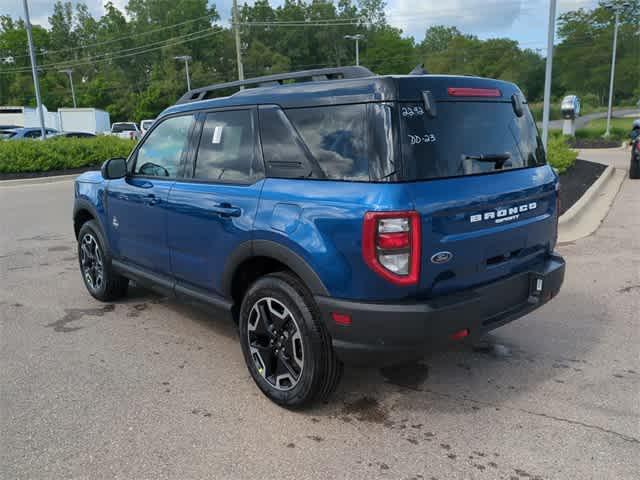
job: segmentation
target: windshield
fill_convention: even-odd
[[[544,151],[531,115],[525,105],[524,113],[520,118],[516,115],[511,103],[478,101],[474,102],[437,102],[436,117],[430,117],[418,103],[403,103],[399,105],[401,128],[401,141],[405,180],[416,180],[470,175],[542,165],[545,161]]]
[[[114,123],[112,127],[112,131],[113,133],[117,133],[127,131],[135,131],[136,127],[134,123]]]

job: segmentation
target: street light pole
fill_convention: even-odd
[[[359,34],[355,34],[357,35],[345,35],[344,38],[346,39],[355,40],[356,61],[356,66],[360,66],[359,57],[359,40],[363,39],[365,35]]]
[[[608,104],[607,117],[606,130],[604,136],[609,138],[610,134],[610,127],[612,112],[612,107],[613,95],[615,72],[615,67],[617,47],[617,39],[619,23],[619,17],[620,13],[617,8],[615,11],[615,20],[613,42],[612,53],[612,57],[610,79],[609,93]]]
[[[184,61],[185,65],[186,78],[187,84],[187,91],[191,90],[190,80],[190,76],[189,72],[188,63],[192,58],[191,56],[187,55],[181,55],[183,56],[178,56],[174,57],[174,59],[182,61]]]
[[[550,0],[548,29],[547,48],[547,53],[545,75],[543,113],[542,140],[546,152],[549,129],[550,106],[553,54],[555,30],[556,6],[556,0]]]
[[[74,87],[72,75],[72,68],[68,68],[66,69],[59,70],[60,73],[66,73],[69,79],[73,103],[73,107],[77,109],[77,105]]]
[[[235,35],[235,43],[237,60],[238,80],[244,80],[244,73],[241,54],[241,50],[240,33],[238,21],[238,9],[237,0],[233,0],[233,11],[232,11],[234,31]],[[240,87],[241,89],[244,87]]]
[[[32,34],[28,5],[27,0],[23,0],[25,15],[25,23],[27,31],[30,58],[36,98],[37,108],[40,122],[41,136],[46,139],[46,131],[42,103],[40,93],[39,82],[36,63]]]

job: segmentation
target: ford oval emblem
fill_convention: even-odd
[[[438,252],[431,257],[431,262],[435,264],[443,264],[448,262],[452,259],[453,255],[451,252],[447,251],[440,251],[442,252]]]

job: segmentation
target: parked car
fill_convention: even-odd
[[[110,134],[121,138],[130,139],[140,139],[141,135],[140,131],[136,123],[132,122],[116,122],[112,124],[112,125]]]
[[[86,132],[65,131],[67,132],[59,132],[51,135],[51,138],[59,137],[72,138],[95,138],[96,136],[95,134],[87,132]]]
[[[140,122],[141,135],[144,136],[146,132],[150,129],[153,124],[155,120],[153,119],[145,119]]]
[[[29,139],[37,139],[41,138],[41,129],[38,127],[29,127],[25,128],[21,127],[17,128],[0,130],[0,139],[10,140]],[[49,128],[46,128],[46,134],[49,135],[56,134],[57,130]]]
[[[344,363],[372,366],[390,365],[421,358],[431,345],[473,339],[539,308],[558,294],[564,277],[565,262],[555,251],[558,229],[558,177],[549,165],[532,116],[521,91],[512,83],[483,78],[444,75],[376,76],[363,67],[344,67],[276,75],[194,89],[161,114],[127,159],[108,159],[100,172],[83,173],[75,182],[74,224],[82,278],[91,296],[106,302],[125,296],[130,279],[171,296],[190,298],[210,305],[236,322],[242,351],[250,374],[261,391],[277,404],[293,408],[328,396],[337,385]],[[222,90],[245,87],[226,98],[207,98]]]
[[[631,156],[630,162],[629,177],[632,179],[636,179],[640,178],[640,119],[636,119],[632,125],[632,129],[630,134]]]

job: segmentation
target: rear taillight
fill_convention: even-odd
[[[420,264],[420,218],[418,213],[414,211],[407,211],[403,212],[367,212],[364,218],[362,247],[364,260],[370,268],[387,280],[398,285],[410,285],[418,283]]]
[[[449,96],[464,97],[501,97],[501,92],[499,89],[491,88],[480,88],[458,87],[449,87],[447,90]]]

